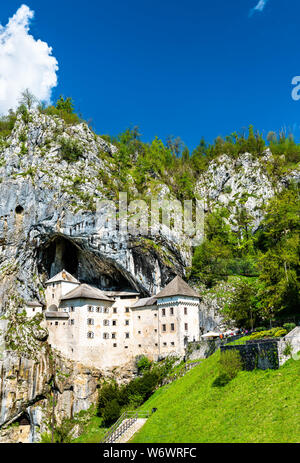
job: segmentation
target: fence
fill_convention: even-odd
[[[108,430],[103,439],[100,443],[113,443],[120,437],[140,418],[147,419],[150,415],[150,411],[128,411],[124,412],[114,425]]]

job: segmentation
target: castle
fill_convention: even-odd
[[[171,354],[184,356],[187,342],[198,340],[200,336],[199,311],[200,296],[181,278],[177,276],[163,289],[156,295],[146,298],[140,298],[140,294],[135,291],[103,291],[87,284],[83,284],[64,269],[46,282],[46,307],[45,316],[49,334],[49,344],[60,351],[70,359],[100,368],[111,368],[128,364],[140,355],[145,355],[152,360],[157,360]],[[27,304],[26,310],[28,315],[33,315],[42,309],[41,305]]]

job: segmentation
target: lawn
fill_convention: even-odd
[[[100,428],[101,423],[102,419],[94,414],[91,417],[83,432],[78,438],[73,440],[73,443],[100,443],[100,442],[104,436],[108,429],[104,428]]]
[[[187,375],[170,384],[159,389],[140,409],[147,410],[158,408],[138,434],[133,438],[132,442],[137,443],[242,443],[278,443],[283,442],[300,443],[300,361],[290,360],[278,370],[257,370],[250,372],[243,371],[227,385],[223,387],[212,387],[212,383],[218,375],[218,362],[220,350],[191,371]]]

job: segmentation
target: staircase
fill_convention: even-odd
[[[146,422],[150,415],[150,411],[128,411],[123,413],[116,423],[111,427],[105,435],[103,439],[100,443],[124,443],[131,439],[131,438]]]

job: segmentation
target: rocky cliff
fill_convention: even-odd
[[[57,117],[48,116],[32,110],[27,119],[19,114],[11,135],[0,143],[0,310],[14,320],[18,306],[25,300],[37,300],[44,304],[44,282],[64,267],[80,280],[104,288],[135,288],[145,295],[154,294],[177,273],[183,275],[191,264],[192,250],[187,239],[183,242],[177,230],[169,231],[161,228],[155,236],[121,236],[108,228],[99,233],[95,200],[114,197],[117,187],[114,156],[117,148],[94,134],[85,123],[70,126]],[[55,374],[58,391],[56,411],[61,416],[71,416],[78,411],[88,408],[95,399],[98,380],[103,373],[71,362],[50,350],[42,326],[36,330],[32,326],[28,332],[11,330],[0,363],[0,426],[8,426],[26,412],[30,418],[29,440],[36,440],[35,433],[44,431],[55,370],[60,372],[60,380]],[[232,227],[236,226],[236,215],[240,207],[245,208],[251,217],[254,229],[258,228],[262,217],[262,206],[274,193],[293,179],[299,180],[299,172],[290,172],[275,182],[271,171],[272,153],[268,149],[259,160],[247,153],[234,160],[224,155],[211,162],[206,172],[197,179],[195,194],[204,199],[208,211],[219,205],[228,209],[228,220]],[[202,319],[208,330],[223,322],[219,316],[220,300],[202,300]],[[156,198],[173,197],[168,187],[156,177]],[[16,429],[9,427],[1,431],[2,441],[17,441]],[[132,194],[138,193],[133,180],[129,178]],[[21,339],[26,340],[24,349],[20,351]],[[31,349],[30,332],[35,340]]]

